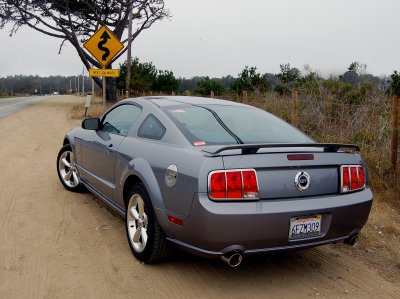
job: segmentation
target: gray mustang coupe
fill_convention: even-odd
[[[368,219],[372,202],[372,194],[369,188],[366,166],[359,154],[354,153],[360,149],[354,145],[317,143],[282,120],[262,110],[250,106],[229,101],[192,97],[167,97],[134,98],[118,102],[101,118],[85,119],[81,128],[75,128],[66,135],[57,158],[58,176],[66,189],[72,191],[89,190],[105,202],[126,219],[126,232],[129,245],[135,257],[146,264],[167,258],[172,245],[204,257],[221,258],[233,267],[238,266],[244,256],[274,251],[311,247],[341,241],[355,246],[360,231]]]

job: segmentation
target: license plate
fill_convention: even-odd
[[[322,217],[319,213],[318,215],[309,216],[295,217],[291,218],[290,221],[289,239],[297,239],[308,238],[312,237],[319,236],[321,231],[321,221]]]

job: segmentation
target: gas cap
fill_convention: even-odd
[[[165,175],[165,182],[168,187],[173,187],[176,183],[178,172],[177,166],[175,165],[169,165],[167,169]]]

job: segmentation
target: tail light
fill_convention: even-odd
[[[361,190],[365,188],[365,176],[363,167],[360,165],[342,165],[341,168],[341,193],[344,193],[354,191]]]
[[[255,169],[248,169],[244,170],[228,170],[214,171],[209,174],[208,185],[208,192],[211,199],[220,200],[250,200],[259,199],[257,175]]]

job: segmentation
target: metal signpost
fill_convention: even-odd
[[[86,97],[85,106],[85,117],[87,116],[87,112],[89,107],[90,107],[91,99],[92,95],[90,94],[89,93]]]
[[[103,102],[105,105],[106,97],[106,77],[119,77],[119,69],[106,69],[106,66],[111,63],[113,59],[124,47],[124,46],[108,27],[103,26],[92,36],[85,42],[83,46],[87,50],[103,65],[103,69],[89,69],[89,76],[98,76],[102,77],[103,89]]]

